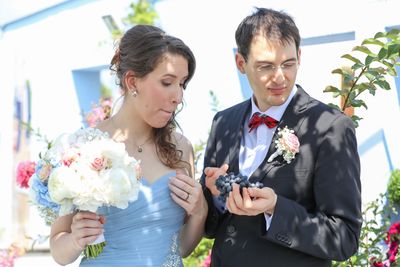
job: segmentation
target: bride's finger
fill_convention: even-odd
[[[176,178],[176,180],[181,181],[181,182],[189,185],[193,187],[193,185],[194,187],[196,182],[193,178],[183,174],[178,174],[173,178]]]
[[[171,192],[170,195],[174,202],[175,202],[180,206],[188,213],[189,213],[191,208],[190,209],[191,205],[189,202],[188,203],[190,196],[189,194],[189,198],[186,200],[185,200],[179,197],[175,194]]]
[[[182,178],[175,177],[171,177],[169,184],[182,190],[183,191],[190,193],[191,193],[194,186],[194,183],[192,186],[191,184],[186,182],[187,181],[180,179]]]
[[[173,194],[177,196],[181,199],[186,201],[188,199],[190,192],[187,192],[191,190],[185,190],[179,187],[172,183],[169,183],[169,188]]]

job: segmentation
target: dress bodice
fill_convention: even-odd
[[[104,235],[106,242],[104,249],[98,257],[93,259],[82,259],[81,266],[117,266],[121,267],[134,266],[183,266],[179,252],[179,231],[184,219],[184,209],[175,203],[170,196],[170,192],[168,185],[169,178],[175,174],[175,172],[169,172],[150,184],[145,178],[141,179],[138,199],[130,203],[126,209],[121,209],[114,207],[103,207],[97,212],[106,216],[106,222],[104,226]]]

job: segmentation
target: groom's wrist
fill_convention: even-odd
[[[273,196],[273,200],[271,204],[267,209],[267,210],[264,211],[265,214],[269,216],[272,216],[275,210],[276,205],[277,201],[277,195],[274,191]]]

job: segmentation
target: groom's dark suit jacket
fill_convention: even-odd
[[[300,151],[289,165],[280,156],[268,164],[267,158],[275,151],[274,143],[276,133],[265,159],[249,179],[253,182],[260,181],[267,187],[271,187],[278,196],[275,210],[270,227],[267,232],[263,213],[257,216],[236,216],[228,212],[222,213],[215,208],[210,192],[204,185],[204,174],[202,178],[203,187],[209,206],[209,212],[205,228],[206,236],[215,239],[212,255],[212,267],[227,266],[247,267],[268,266],[296,267],[331,266],[331,260],[345,260],[357,251],[362,218],[361,213],[361,201],[360,168],[354,125],[350,118],[338,111],[310,97],[301,87],[297,85],[298,91],[288,106],[277,128],[287,127],[294,130],[300,142]],[[245,118],[251,111],[251,102],[248,100],[218,113],[214,118],[205,154],[204,166],[220,167],[224,162],[230,165],[228,172],[239,173],[239,152]]]

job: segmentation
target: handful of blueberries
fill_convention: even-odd
[[[234,183],[238,184],[240,188],[240,192],[242,193],[242,189],[245,188],[262,188],[263,184],[259,182],[254,183],[250,183],[247,176],[240,174],[236,175],[232,172],[229,173],[225,175],[221,175],[216,179],[215,184],[217,188],[220,192],[220,194],[218,198],[222,201],[225,202],[229,194],[232,190],[232,187]]]

